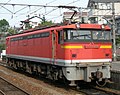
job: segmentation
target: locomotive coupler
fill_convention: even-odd
[[[99,71],[96,71],[96,77],[97,79],[101,79],[103,77],[103,73]]]
[[[91,73],[92,79],[96,79],[97,80],[102,81],[103,73],[101,71],[97,70],[98,71],[94,72]]]

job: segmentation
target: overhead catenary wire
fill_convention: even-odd
[[[8,5],[21,6],[30,6],[43,7],[57,7],[59,6],[47,5],[42,5],[38,4],[40,5],[34,4],[23,4],[11,3],[6,3],[8,4],[4,3],[0,3],[1,7],[3,5]]]
[[[47,5],[34,5],[30,4],[32,5],[28,4],[19,4],[7,3],[0,3],[0,7],[1,6],[10,12],[13,13],[13,12],[8,9],[4,7],[3,6],[3,5],[7,5],[18,6],[26,6],[30,7],[30,6],[43,7],[57,7],[55,8],[66,7],[64,6],[54,6],[46,4]],[[79,1],[81,0],[77,0],[75,1],[74,1],[70,3],[66,4],[68,5],[74,3],[78,1]],[[55,0],[54,0],[49,3],[52,3],[53,1],[57,1]],[[39,9],[38,8],[38,10],[39,10]],[[37,11],[37,10],[36,9],[36,11]]]
[[[31,14],[34,13],[38,11],[44,7],[45,8],[48,7],[48,6],[45,6],[57,0],[54,0],[48,3],[46,3],[46,5],[43,5],[43,7],[42,8],[40,8],[29,14]],[[53,11],[58,9],[58,7],[60,8],[60,7],[64,7],[64,6],[51,6],[51,7],[57,7],[57,8],[53,9],[51,11],[48,12],[45,12],[45,14],[44,15],[47,15],[54,11]],[[77,2],[77,1],[80,1],[80,0],[78,0],[68,3],[67,5]],[[33,5],[29,5],[29,7]],[[22,14],[23,16],[24,14]],[[15,5],[15,4],[12,4]],[[17,12],[19,12],[17,11]],[[49,6],[50,7],[50,6]]]
[[[79,1],[82,1],[80,0],[74,0],[74,1],[67,4],[68,5],[75,3]]]
[[[46,15],[52,12],[53,11],[57,10],[58,8],[58,7],[54,9],[53,9],[50,11],[46,13],[46,11],[44,15]],[[79,1],[81,0],[76,0],[67,4],[65,5],[69,5]],[[54,0],[46,4],[47,5],[56,1],[57,0]],[[44,7],[40,8],[33,12],[33,13],[38,11]],[[45,5],[44,8],[46,9]],[[60,7],[60,6],[59,5],[59,7]]]
[[[8,11],[13,14],[13,12],[7,8],[3,6],[0,7],[2,7]]]
[[[43,8],[47,8],[45,7],[41,7],[39,8],[36,10],[35,10],[29,14],[32,14],[42,9]],[[53,0],[45,4],[46,5],[50,4],[58,0]]]
[[[28,11],[25,13],[21,13],[17,16],[15,17],[18,17],[22,15],[28,14],[29,15],[33,14],[43,8],[44,7],[41,7],[36,10],[36,7],[34,10],[30,10],[31,9],[30,7],[32,7],[32,5],[28,5],[30,6],[25,6],[25,7],[19,10],[14,13],[15,14],[28,7],[29,7],[29,9],[29,11]],[[53,0],[49,2],[44,5],[47,5],[56,1],[58,0]],[[29,12],[31,11],[32,11],[34,12]]]
[[[1,5],[0,5],[1,7],[0,8],[1,10],[2,6],[3,6],[10,2],[12,0],[8,0],[5,4]]]
[[[40,8],[36,10],[36,7],[34,10],[30,10],[32,6],[33,5],[28,5],[30,6],[25,6],[25,7],[15,12],[15,13],[19,12],[24,9],[28,7],[29,7],[29,11],[25,13],[22,13],[17,16],[15,16],[16,18],[22,15],[28,14],[28,15],[31,14],[30,15],[34,13],[43,8],[44,7],[40,7]],[[56,1],[58,0],[53,0],[49,2],[44,5],[47,5]],[[33,12],[29,13],[30,11],[34,11]],[[12,20],[14,18],[9,19]]]
[[[17,6],[26,6],[14,12],[10,12],[13,14],[17,14],[21,11],[28,7],[29,7],[29,9],[34,6],[34,7],[41,7],[36,10],[36,8],[35,9],[32,13],[30,9],[29,12],[26,13],[31,15],[32,14],[33,14],[38,11],[42,9],[43,7],[45,11],[44,13],[40,13],[40,15],[45,15],[43,16],[49,15],[56,10],[59,9],[66,7],[66,8],[70,6],[65,7],[67,6],[65,5],[69,5],[77,2],[81,0],[75,0],[69,3],[64,5],[65,6],[59,6],[61,5],[57,6],[47,5],[54,2],[58,0],[54,0],[50,1],[51,2],[44,4],[46,5],[34,5],[30,4],[32,5],[28,4],[15,4],[9,3],[5,4],[9,6],[10,5],[14,6],[12,5]],[[48,11],[47,12],[47,8],[50,8],[48,7],[54,8],[52,10]],[[13,16],[15,17],[19,17],[21,15],[25,15],[25,13],[21,13],[23,14],[19,14],[18,16]],[[0,3],[0,5],[4,5],[4,3]],[[72,8],[72,7],[75,8],[77,7],[71,6],[69,7]],[[61,13],[58,17],[62,16]],[[57,18],[57,16],[56,16],[52,18]],[[11,20],[13,19],[12,17]]]
[[[46,19],[48,20],[55,19],[60,17],[63,16],[63,13],[60,12],[60,15],[52,17],[53,18]],[[70,10],[69,9],[65,12],[69,12]]]
[[[45,13],[45,15],[47,15],[58,9],[63,8],[66,6],[66,8],[78,8],[74,6],[70,6],[70,7],[66,5],[69,5],[77,2],[81,0],[75,0],[69,3],[64,5],[65,6],[60,6],[49,11],[50,12]],[[52,18],[50,18],[53,19],[58,18],[62,16],[62,14],[58,15],[60,16],[56,16]],[[49,20],[50,20],[50,19],[49,19]]]
[[[25,9],[26,8],[28,7],[26,6],[14,12],[14,14],[15,14]]]

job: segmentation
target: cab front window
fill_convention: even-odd
[[[93,31],[93,40],[110,40],[110,32],[108,31]]]
[[[110,31],[100,30],[65,30],[64,33],[64,41],[108,41],[106,40],[110,41],[111,37],[110,39]]]

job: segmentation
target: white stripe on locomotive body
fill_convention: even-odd
[[[89,63],[96,62],[94,63],[101,62],[110,62],[113,60],[111,59],[91,59],[77,60],[69,60],[59,59],[55,59],[49,58],[39,57],[27,56],[15,55],[11,54],[13,55],[9,54],[11,55],[7,54],[6,56],[12,58],[20,59],[32,61],[45,63],[52,64],[50,63],[55,63],[56,65],[60,65],[64,66],[62,65],[69,66],[67,65],[71,66],[69,65],[74,66],[74,62],[75,63],[85,63],[85,62]],[[72,62],[73,64],[71,64]]]
[[[90,59],[78,60],[67,60],[57,59],[54,61],[59,62],[70,63],[74,63],[87,62],[111,62],[113,60],[109,59]]]

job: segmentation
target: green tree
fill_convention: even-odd
[[[3,19],[1,20],[0,21],[0,27],[7,26],[9,26],[9,24],[7,20]]]
[[[39,26],[50,26],[55,24],[51,21],[47,21],[43,15],[43,18],[40,19],[42,20],[41,23],[40,22]]]
[[[116,39],[116,45],[120,45],[120,37],[119,35]]]
[[[31,29],[33,27],[28,23],[27,22],[25,27],[26,31],[27,29]]]
[[[3,33],[7,32],[8,26],[9,28],[9,24],[5,19],[1,19],[3,20],[0,20],[0,32],[2,33],[5,32]]]
[[[1,20],[0,21],[0,50],[1,52],[4,48],[5,50],[5,39],[9,26],[9,24],[7,20],[3,19]]]
[[[17,34],[17,33],[16,29],[15,29],[11,27],[9,27],[7,32],[7,36]]]
[[[52,21],[44,21],[46,22],[41,22],[41,25],[44,26],[50,26],[54,24]]]
[[[3,44],[0,44],[0,52],[2,52],[2,50],[5,50],[5,43],[1,43]]]

